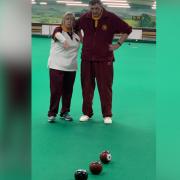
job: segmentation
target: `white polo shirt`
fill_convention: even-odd
[[[78,35],[74,33],[72,35],[72,39],[68,33],[62,30],[62,32],[58,32],[55,34],[55,38],[57,39],[56,43],[52,38],[50,53],[48,61],[48,67],[52,69],[60,70],[65,71],[76,71],[77,69],[77,61],[78,51],[80,44],[80,39]],[[63,46],[63,44],[65,41],[66,40],[69,46],[69,47],[65,49]]]

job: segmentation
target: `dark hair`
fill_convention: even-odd
[[[102,4],[101,0],[90,0],[89,3],[89,5],[93,5],[98,4],[102,5]]]

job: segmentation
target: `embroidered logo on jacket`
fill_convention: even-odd
[[[106,24],[104,24],[103,26],[102,24],[102,29],[103,31],[107,31],[107,27],[108,28]]]

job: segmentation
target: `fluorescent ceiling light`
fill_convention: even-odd
[[[40,5],[47,5],[47,2],[40,2]]]
[[[130,6],[126,6],[118,5],[108,5],[108,7],[121,8],[132,8]]]
[[[58,3],[65,3],[67,1],[55,1]]]
[[[129,3],[125,0],[100,0],[104,3],[106,2],[113,3]]]
[[[77,4],[82,4],[82,2],[80,1],[74,1],[70,0],[72,1],[55,1],[58,3],[66,3],[64,4],[68,3]]]
[[[73,2],[75,1],[69,1],[67,2],[65,3],[68,4],[66,3],[70,4],[81,4],[83,3],[79,1]]]
[[[88,4],[82,4],[84,3],[79,4],[69,3],[67,1],[66,5],[69,6],[88,6]]]
[[[118,5],[116,6],[120,5],[125,6],[129,6],[129,4],[127,3],[102,3],[105,5],[113,5],[115,6]]]

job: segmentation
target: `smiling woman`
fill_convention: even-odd
[[[72,117],[69,115],[70,109],[71,100],[76,73],[77,67],[77,56],[80,43],[80,40],[78,35],[74,32],[73,28],[75,20],[73,13],[67,12],[63,15],[61,26],[55,28],[55,29],[52,35],[51,46],[50,53],[48,61],[49,74],[50,78],[50,104],[48,114],[48,121],[53,123],[58,112],[60,99],[62,98],[62,107],[60,115],[63,119],[68,121],[72,121]]]

